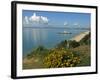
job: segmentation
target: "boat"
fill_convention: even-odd
[[[58,34],[73,34],[70,32],[65,31],[63,32],[58,32]]]

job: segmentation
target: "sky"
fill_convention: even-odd
[[[80,13],[76,12],[78,13],[70,12],[57,12],[45,11],[41,11],[27,10],[23,10],[22,16],[23,18],[23,25],[27,27],[28,26],[33,26],[38,24],[49,25],[55,25],[53,26],[59,25],[59,27],[65,26],[70,27],[90,27],[91,14],[89,13]]]

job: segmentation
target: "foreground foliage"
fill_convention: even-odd
[[[55,68],[59,67],[57,68],[62,67],[71,67],[78,66],[76,65],[80,63],[80,57],[71,51],[63,49],[58,50],[56,49],[53,50],[51,50],[47,57],[45,57],[44,61],[44,65],[49,68]]]

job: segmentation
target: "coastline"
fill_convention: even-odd
[[[87,35],[88,35],[90,31],[87,31],[83,32],[78,35],[77,35],[70,40],[76,40],[74,41],[78,42],[82,39]]]
[[[82,45],[81,43],[81,45],[74,47],[70,47],[70,49],[68,48],[67,50],[65,46],[61,46],[61,48],[58,48],[58,49],[54,47],[54,49],[52,50],[53,49],[48,49],[46,52],[46,49],[40,48],[35,49],[33,53],[29,53],[31,54],[23,58],[23,69],[30,69],[45,68],[49,68],[47,67],[46,67],[44,63],[44,58],[45,60],[47,56],[47,59],[49,56],[51,61],[52,58],[50,57],[51,55],[50,54],[54,55],[52,56],[57,55],[55,53],[56,50],[57,52],[56,53],[59,53],[63,55],[63,52],[68,53],[66,51],[70,50],[69,51],[71,50],[71,52],[77,52],[81,54],[76,57],[80,57],[81,61],[82,62],[77,65],[78,66],[90,66],[91,65],[90,60],[90,45],[86,44],[87,45]],[[90,31],[84,31],[86,32],[82,32],[71,39],[72,40],[74,40],[80,43],[79,41],[83,39],[84,37],[90,33]],[[49,62],[48,59],[46,63]],[[46,54],[41,54],[41,53],[45,53]],[[61,45],[67,44],[65,43]],[[58,58],[57,56],[56,61]],[[64,64],[64,62],[61,63]],[[62,50],[59,50],[60,49]],[[53,51],[54,50],[54,53]],[[36,55],[37,54],[39,55]],[[49,55],[46,55],[47,54]]]

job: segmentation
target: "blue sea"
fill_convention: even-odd
[[[69,40],[75,36],[81,33],[81,32],[88,31],[84,29],[74,29],[60,28],[36,28],[32,27],[32,28],[27,27],[23,27],[23,41],[22,39],[23,43],[22,46],[23,44],[23,55],[25,56],[26,55],[31,51],[39,46],[41,46],[41,45],[47,48],[53,48],[54,47],[59,43],[64,40]],[[63,33],[64,31],[72,33],[73,34],[60,34],[58,33]]]

